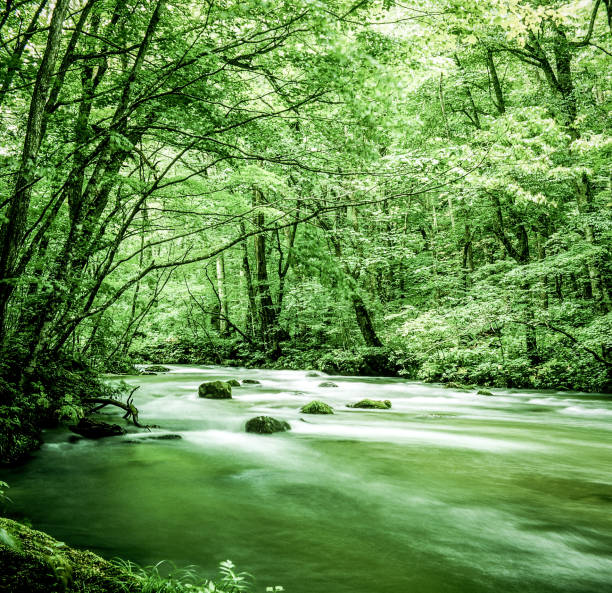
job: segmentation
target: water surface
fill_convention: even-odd
[[[317,385],[326,378],[307,377],[305,372],[176,366],[167,374],[126,380],[140,387],[134,398],[142,421],[163,426],[151,434],[180,433],[182,440],[153,441],[145,431],[98,441],[69,442],[70,433],[64,430],[48,431],[46,443],[29,464],[0,474],[11,486],[12,510],[28,517],[35,526],[74,546],[88,547],[107,557],[120,556],[146,565],[169,559],[180,566],[196,564],[209,576],[226,557],[257,577],[255,591],[264,591],[266,586],[283,585],[287,593],[554,593],[604,593],[612,590],[612,400],[604,396],[547,392],[494,391],[493,397],[397,379],[332,377],[338,388],[322,388]],[[234,400],[205,400],[197,397],[197,387],[203,380],[255,378],[262,383],[234,388]],[[290,421],[292,432],[267,436],[244,433],[244,423],[260,413]],[[337,410],[333,416],[300,415],[299,408],[313,398],[325,400]],[[345,405],[365,397],[392,400],[392,410],[354,410]]]

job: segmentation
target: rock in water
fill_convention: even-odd
[[[322,374],[316,371],[308,371],[305,376],[310,378],[311,377],[320,377],[321,375]]]
[[[246,432],[249,432],[261,434],[270,434],[290,430],[290,425],[285,421],[280,420],[267,416],[259,416],[249,420],[246,424]]]
[[[445,384],[444,387],[448,389],[452,389],[462,391],[466,391],[470,390],[470,386],[469,386],[452,381]]]
[[[335,383],[331,381],[324,381],[319,384],[319,387],[337,387],[339,386]]]
[[[240,382],[235,379],[228,379],[230,380],[226,381],[228,385],[229,385],[232,387],[240,387]]]
[[[163,373],[168,372],[171,370],[170,369],[164,366],[160,365],[151,365],[144,368],[144,371],[152,373]]]
[[[82,418],[78,424],[69,427],[71,431],[84,437],[88,438],[95,439],[113,436],[118,436],[126,434],[126,430],[117,424],[111,424],[106,422],[94,420],[87,418]]]
[[[260,384],[260,381],[255,379],[243,379],[242,382],[242,384]]]
[[[365,399],[353,404],[347,404],[347,407],[353,408],[370,409],[390,409],[392,406],[391,401],[387,400],[382,401],[380,400],[375,400]]]
[[[213,399],[232,399],[231,386],[226,382],[220,381],[204,382],[199,387],[199,397]]]
[[[477,392],[478,395],[489,396],[493,396],[494,394],[490,391],[486,389],[479,389]]]
[[[300,410],[302,413],[313,414],[333,414],[334,412],[333,408],[327,404],[321,401],[317,400],[313,400],[313,401],[303,406]]]

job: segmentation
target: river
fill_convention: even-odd
[[[492,397],[399,379],[330,377],[339,387],[318,387],[323,377],[308,377],[305,371],[253,370],[175,365],[168,374],[126,378],[127,383],[141,385],[134,398],[142,421],[163,426],[150,434],[180,433],[181,440],[150,440],[143,430],[120,437],[72,443],[68,430],[47,430],[45,445],[26,466],[0,472],[0,478],[10,483],[11,510],[28,518],[36,527],[71,545],[89,548],[107,557],[119,556],[145,565],[168,559],[179,566],[198,565],[205,575],[213,575],[218,562],[227,558],[256,577],[254,593],[264,592],[266,586],[282,585],[287,593],[604,593],[612,589],[612,398],[572,393],[495,390]],[[233,400],[198,399],[197,386],[205,380],[257,378],[262,383],[233,388]],[[292,431],[273,435],[245,434],[245,420],[263,413],[289,421]],[[336,408],[334,416],[301,415],[298,408],[316,397]],[[356,410],[344,406],[365,397],[392,400],[392,410]]]

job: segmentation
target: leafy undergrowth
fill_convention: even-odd
[[[549,344],[542,340],[539,352],[541,359],[536,365],[521,352],[523,346],[520,335],[506,337],[502,348],[496,335],[486,335],[470,340],[450,339],[438,329],[425,336],[421,329],[419,342],[407,345],[406,340],[396,340],[386,348],[357,347],[353,349],[332,348],[289,341],[281,344],[280,356],[272,358],[261,348],[256,348],[237,339],[218,338],[212,343],[205,344],[188,339],[166,341],[153,340],[140,343],[131,354],[136,362],[155,362],[171,364],[218,364],[251,368],[302,369],[315,369],[329,374],[367,376],[398,376],[428,382],[455,383],[503,388],[560,389],[596,392],[605,392],[611,388],[609,369],[572,344],[557,339]]]
[[[23,370],[25,366],[25,353],[16,348],[6,348],[0,355],[0,464],[13,464],[21,462],[28,457],[29,453],[41,444],[41,429],[56,426],[61,423],[76,423],[83,415],[82,399],[92,397],[119,397],[125,390],[125,385],[110,385],[101,380],[99,373],[91,369],[86,362],[67,356],[41,359],[36,368],[26,375]]]

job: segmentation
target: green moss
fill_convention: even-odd
[[[160,365],[151,365],[144,368],[144,371],[151,373],[165,373],[170,371],[171,370],[167,367]]]
[[[246,432],[249,432],[261,434],[270,434],[290,430],[290,425],[285,421],[280,420],[267,416],[259,416],[249,420],[246,424]]]
[[[206,591],[222,593],[235,593],[245,590],[249,582],[249,574],[238,572],[229,559],[220,563],[218,577],[214,582],[206,579],[202,580],[192,568],[177,569],[162,562],[147,568],[142,568],[131,562],[117,559],[110,562],[93,553],[74,549],[42,532],[34,530],[22,524],[0,517],[0,591],[14,593],[191,593],[195,591]]]
[[[351,408],[374,409],[390,409],[392,405],[389,399],[383,401],[379,400],[375,400],[365,399],[353,404],[349,404],[346,406]]]
[[[486,389],[479,389],[477,392],[478,395],[489,396],[495,395],[492,392]]]
[[[0,529],[8,536],[0,540],[0,591],[13,591],[21,593],[127,593],[141,590],[138,580],[121,569],[91,552],[75,550],[41,532],[36,531],[9,519],[0,518]]]
[[[199,387],[199,397],[213,399],[231,399],[232,395],[231,386],[226,382],[220,381],[204,382]]]
[[[470,386],[459,383],[452,381],[445,383],[445,388],[449,389],[460,390],[469,390]]]
[[[241,385],[239,381],[235,379],[229,379],[229,380],[225,382],[232,387],[240,387],[240,385]]]
[[[304,406],[299,410],[303,413],[312,414],[333,414],[334,412],[333,408],[327,404],[318,400],[314,400]]]

